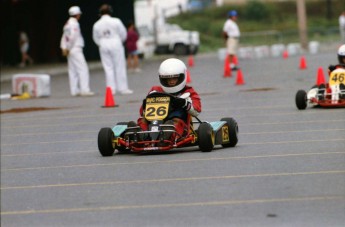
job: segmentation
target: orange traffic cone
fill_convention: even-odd
[[[306,60],[304,56],[303,55],[300,59],[300,69],[306,69],[307,67]]]
[[[231,72],[229,60],[229,56],[226,56],[224,62],[224,72],[223,76],[226,77],[231,77]]]
[[[189,67],[193,67],[194,65],[194,60],[193,55],[190,55],[188,59],[188,65]]]
[[[284,59],[288,58],[289,55],[287,50],[286,49],[283,53],[283,57]]]
[[[112,90],[111,87],[107,87],[106,89],[106,93],[104,106],[101,107],[116,107],[119,105],[115,105],[115,102],[112,94]]]
[[[191,82],[191,79],[190,72],[191,71],[187,70],[187,77],[186,82],[189,83]]]
[[[325,84],[324,72],[323,71],[322,67],[319,67],[318,70],[317,79],[316,83],[319,87],[320,84]]]
[[[245,84],[245,81],[244,81],[241,69],[238,69],[237,73],[236,84],[237,85],[241,85]]]

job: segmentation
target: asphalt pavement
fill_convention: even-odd
[[[233,117],[239,124],[239,142],[234,148],[215,147],[212,152],[202,152],[196,147],[184,148],[165,153],[140,155],[115,153],[112,157],[102,157],[98,151],[97,138],[99,130],[104,127],[111,127],[120,122],[135,120],[139,117],[139,107],[151,86],[159,83],[157,72],[161,59],[155,58],[143,62],[141,73],[128,73],[129,87],[135,91],[132,95],[114,95],[118,108],[103,108],[105,87],[103,70],[99,68],[92,69],[90,76],[91,88],[99,94],[91,97],[71,97],[68,88],[68,76],[63,65],[56,67],[60,73],[51,78],[51,96],[46,98],[35,98],[24,100],[1,100],[1,226],[74,226],[189,226],[194,227],[221,226],[248,227],[305,226],[322,227],[326,226],[339,227],[345,224],[345,118],[345,108],[327,109],[309,107],[302,111],[297,109],[294,96],[299,89],[307,90],[315,83],[319,66],[325,71],[329,64],[337,61],[334,51],[312,55],[305,53],[306,68],[299,69],[301,54],[285,58],[239,59],[244,84],[237,85],[238,72],[232,72],[231,77],[224,77],[223,62],[218,59],[217,54],[195,55],[193,67],[189,67],[191,79],[190,83],[201,96],[202,112],[198,117],[204,121],[217,121],[225,117]],[[1,82],[1,92],[11,92],[11,81]]]

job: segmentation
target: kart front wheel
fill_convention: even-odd
[[[114,134],[111,128],[101,128],[98,135],[98,147],[100,152],[102,156],[112,156],[114,152],[115,148],[114,138]]]
[[[221,121],[226,121],[229,128],[228,129],[228,133],[229,143],[222,144],[223,147],[235,147],[238,141],[238,125],[236,121],[232,118],[222,118]]]
[[[202,152],[211,152],[214,146],[214,134],[212,126],[209,123],[205,122],[199,125],[198,131],[198,135],[199,147]]]
[[[306,109],[307,105],[307,93],[303,90],[298,90],[296,94],[295,100],[297,108],[300,110],[302,110]]]

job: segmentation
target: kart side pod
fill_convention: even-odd
[[[214,132],[215,141],[215,145],[221,145],[224,147],[235,147],[238,141],[238,125],[236,121],[232,118],[222,118],[220,121],[210,122]]]

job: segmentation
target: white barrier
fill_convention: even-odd
[[[227,54],[226,48],[220,48],[222,49],[218,49],[218,58],[219,60],[224,61]]]
[[[256,58],[262,58],[269,57],[270,55],[270,51],[268,46],[264,45],[262,46],[258,46],[254,48],[254,50]]]
[[[238,58],[243,59],[251,59],[255,57],[254,54],[255,54],[254,49],[253,47],[241,47],[240,49],[239,47],[238,54]]]
[[[271,56],[276,57],[281,57],[285,49],[285,45],[283,44],[275,44],[271,46]]]
[[[297,55],[302,53],[301,45],[298,43],[290,43],[287,45],[287,49],[289,56],[292,56]]]
[[[39,97],[50,96],[50,76],[45,74],[14,74],[12,78],[12,90],[14,94],[20,95],[24,93],[24,92],[28,92],[29,93],[31,97]]]
[[[316,41],[313,41],[309,42],[309,51],[311,54],[315,54],[318,53],[319,48],[320,44],[320,43]]]

